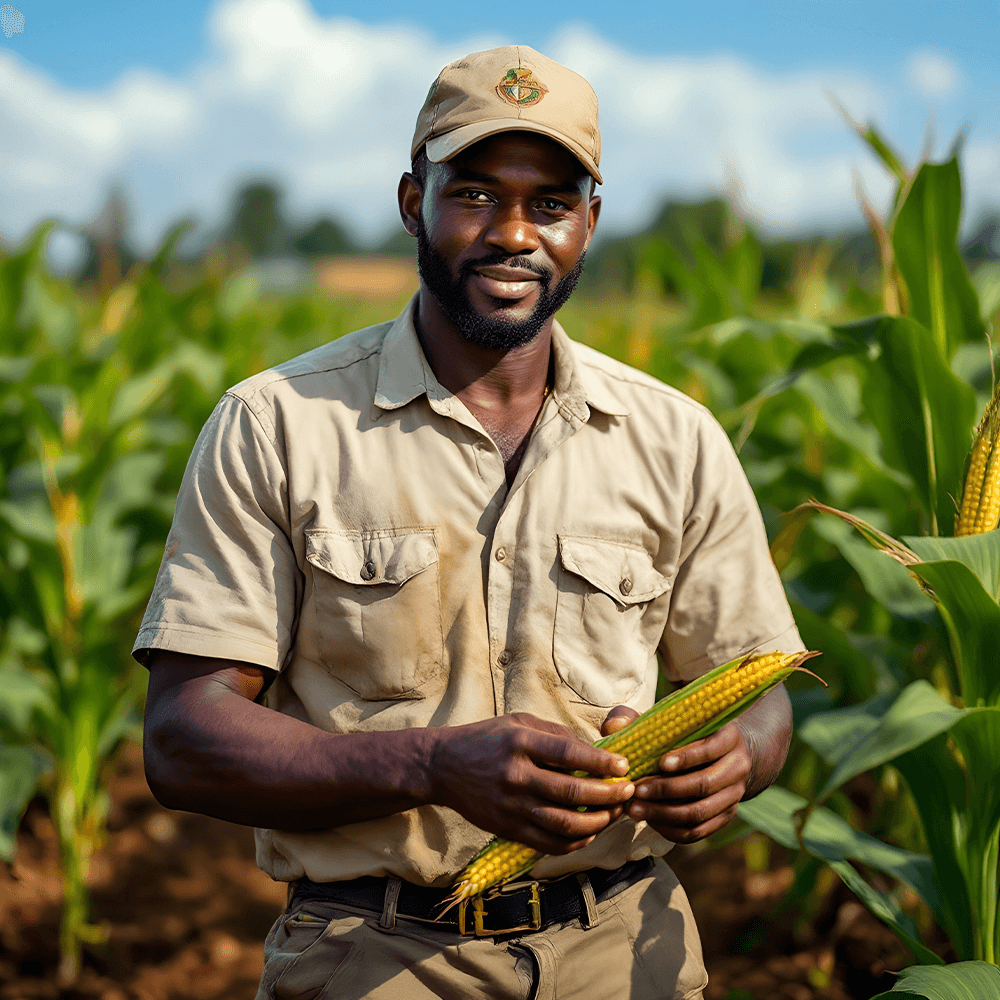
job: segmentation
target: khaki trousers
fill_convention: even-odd
[[[685,892],[666,863],[658,859],[652,874],[591,909],[588,928],[578,919],[507,939],[464,937],[428,922],[383,914],[327,901],[306,900],[285,912],[274,922],[265,942],[265,966],[256,1000],[467,1000],[700,1000],[708,979],[703,961],[699,935]]]

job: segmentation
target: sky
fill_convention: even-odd
[[[548,3],[473,5],[443,0],[419,5],[393,0],[362,6],[331,0],[175,0],[171,4],[0,0],[0,236],[16,246],[46,217],[60,222],[49,252],[55,264],[69,266],[80,244],[69,233],[96,217],[113,182],[125,185],[136,250],[150,254],[175,223],[188,216],[199,223],[188,243],[194,245],[220,226],[240,184],[261,178],[279,183],[293,225],[327,213],[343,221],[359,241],[375,244],[399,225],[394,193],[400,173],[407,168],[414,118],[440,67],[466,53],[502,44],[528,44],[583,74],[599,94],[602,138],[602,231],[610,234],[642,228],[663,199],[692,200],[723,193],[765,237],[839,231],[863,225],[855,188],[859,181],[878,207],[889,204],[890,180],[843,120],[835,101],[859,121],[873,121],[911,164],[926,150],[943,159],[961,131],[967,227],[1000,204],[1000,4],[995,0],[726,0],[714,2]]]

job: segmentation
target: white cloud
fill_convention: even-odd
[[[934,51],[926,50],[913,53],[907,63],[907,75],[911,87],[921,95],[932,100],[945,100],[957,92],[962,82],[962,74],[954,62],[945,55]]]
[[[143,251],[156,247],[169,226],[188,214],[215,228],[236,187],[250,177],[273,177],[286,191],[286,211],[296,221],[327,211],[342,216],[362,238],[380,239],[397,221],[395,190],[400,172],[406,169],[415,117],[430,84],[443,64],[469,52],[512,41],[502,37],[471,37],[449,44],[410,26],[369,26],[347,18],[319,18],[306,0],[219,0],[208,18],[205,56],[190,72],[172,79],[148,70],[133,70],[102,90],[87,93],[63,86],[12,55],[0,52],[0,135],[10,151],[0,162],[0,183],[18,194],[0,201],[0,232],[18,241],[47,215],[82,224],[99,210],[111,181],[122,178],[133,199],[136,241]],[[640,55],[615,46],[589,29],[567,27],[553,39],[545,51],[589,78],[600,97],[604,172],[602,228],[607,231],[643,224],[662,196],[695,198],[726,191],[737,176],[746,213],[769,234],[861,223],[851,173],[858,168],[877,203],[886,203],[889,182],[842,121],[827,94],[832,91],[859,119],[885,118],[895,98],[874,80],[844,69],[766,73],[746,61],[724,56],[694,59]]]

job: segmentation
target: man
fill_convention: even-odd
[[[424,103],[398,194],[402,223],[418,242],[421,289],[399,319],[348,335],[228,391],[199,437],[185,475],[162,567],[134,651],[150,668],[145,744],[147,779],[162,804],[255,826],[258,864],[273,878],[289,882],[289,905],[268,936],[259,997],[415,998],[446,997],[701,997],[707,978],[687,897],[661,857],[673,843],[697,841],[731,821],[737,804],[775,780],[791,736],[788,696],[779,686],[734,724],[670,756],[661,776],[634,785],[597,780],[624,773],[624,761],[591,745],[653,703],[659,651],[669,678],[682,682],[744,652],[803,649],[769,555],[760,513],[728,439],[706,410],[670,387],[571,342],[552,317],[576,283],[600,213],[597,99],[583,78],[524,46],[473,54],[443,69]],[[530,875],[483,905],[438,917],[455,876],[494,833],[549,854]]]

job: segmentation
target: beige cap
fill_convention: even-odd
[[[582,76],[526,46],[505,46],[469,55],[446,66],[435,80],[419,113],[411,149],[412,158],[425,143],[428,160],[444,162],[477,141],[503,131],[522,129],[546,135],[564,146],[578,158],[599,184],[603,181],[599,170],[600,144],[597,94]]]

